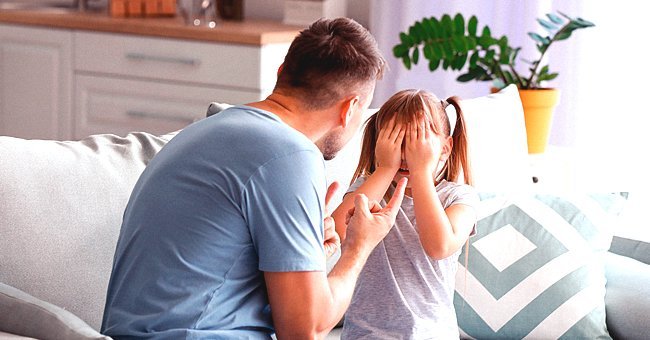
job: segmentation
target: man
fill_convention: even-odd
[[[342,19],[320,20],[301,32],[291,45],[280,71],[274,92],[263,101],[234,107],[189,126],[172,139],[148,165],[135,187],[126,210],[114,260],[102,327],[102,332],[115,338],[131,337],[165,339],[194,338],[231,338],[268,339],[275,331],[278,338],[307,339],[324,337],[341,318],[350,301],[355,282],[369,254],[392,226],[403,194],[404,183],[385,209],[359,195],[351,215],[347,238],[341,249],[341,258],[327,276],[325,249],[330,255],[340,243],[325,207],[336,186],[327,191],[323,158],[332,159],[360,127],[363,111],[369,106],[376,81],[382,75],[384,63],[374,40],[366,30],[353,20]]]

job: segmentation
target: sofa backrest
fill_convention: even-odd
[[[147,163],[175,134],[156,136],[139,131],[123,137],[112,135],[94,135],[79,141],[64,141],[27,140],[0,136],[0,281],[67,310],[78,316],[97,330],[100,326],[112,262],[124,210],[134,185]],[[471,159],[474,164],[475,183],[479,189],[505,188],[505,184],[520,189],[530,181],[524,168],[527,163],[522,109],[516,87],[510,87],[496,94],[464,101],[470,143]],[[361,132],[333,160],[326,162],[328,182],[337,181],[342,185],[333,202],[341,199],[356,167],[360,150]],[[213,114],[230,105],[216,103]]]
[[[135,133],[122,137],[111,135],[97,135],[78,141],[63,141],[26,140],[0,136],[0,281],[72,312],[93,327],[99,330],[115,246],[119,232],[123,212],[134,184],[147,163],[173,135],[155,136],[145,133]]]

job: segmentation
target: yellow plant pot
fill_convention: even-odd
[[[535,154],[544,152],[547,144],[553,115],[554,110],[559,100],[559,90],[555,89],[519,89],[519,93],[523,107],[527,136],[528,150],[529,154]]]

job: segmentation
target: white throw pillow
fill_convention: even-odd
[[[522,106],[516,85],[510,85],[497,93],[476,98],[462,100],[461,105],[466,118],[470,157],[474,180],[474,187],[481,191],[529,191],[533,186],[528,156],[525,125]]]

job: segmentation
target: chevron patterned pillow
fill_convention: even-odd
[[[605,322],[605,278],[601,257],[611,244],[614,225],[626,199],[618,194],[575,195],[571,196],[482,194],[478,212],[477,235],[471,239],[467,268],[460,265],[457,275],[455,305],[461,334],[468,338],[519,339],[523,338],[544,339],[571,338],[610,339]]]

